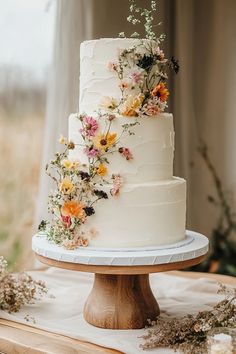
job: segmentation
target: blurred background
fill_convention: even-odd
[[[5,256],[8,260],[10,265],[19,268],[23,268],[30,252],[30,241],[34,219],[35,205],[37,198],[38,186],[43,144],[43,130],[45,114],[48,76],[52,62],[55,21],[55,3],[44,0],[33,1],[29,0],[17,1],[18,0],[0,1],[0,137],[0,254]]]
[[[45,174],[44,167],[48,161],[59,148],[57,139],[61,133],[67,136],[67,121],[69,113],[78,111],[79,85],[79,46],[83,40],[105,37],[117,37],[118,33],[124,31],[128,36],[135,31],[143,33],[142,27],[135,28],[125,20],[129,10],[129,0],[10,0],[0,2],[0,198],[0,254],[6,257],[12,269],[18,270],[33,267],[34,259],[31,250],[31,237],[41,219],[47,217],[47,196],[50,188],[49,179]],[[168,86],[171,93],[168,110],[174,114],[176,137],[175,164],[175,174],[186,178],[188,183],[187,220],[187,227],[205,234],[211,239],[211,249],[207,260],[194,270],[215,272],[236,275],[236,211],[235,202],[236,180],[236,140],[234,135],[236,130],[236,47],[235,0],[159,0],[156,22],[163,21],[162,26],[157,26],[157,31],[166,33],[167,37],[164,44],[166,56],[174,56],[179,59],[181,70],[176,77],[170,77]],[[150,0],[138,0],[142,6],[150,7]]]

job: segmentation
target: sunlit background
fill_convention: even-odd
[[[21,267],[29,253],[30,247],[29,239],[34,220],[35,202],[37,195],[39,172],[41,164],[41,157],[43,142],[43,127],[45,114],[47,79],[52,58],[55,16],[55,1],[41,0],[34,1],[30,0],[19,1],[15,0],[9,0],[0,2],[0,138],[0,246],[1,254],[7,258],[10,265],[15,264],[17,268]]]

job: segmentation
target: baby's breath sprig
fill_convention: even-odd
[[[146,38],[152,40],[157,40],[156,35],[154,31],[153,30],[154,25],[153,24],[154,18],[153,13],[157,10],[156,1],[152,0],[151,0],[150,9],[144,8],[136,4],[135,0],[129,0],[130,2],[130,14],[127,18],[127,21],[133,24],[134,25],[136,25],[142,22],[141,19],[144,18],[145,20],[144,26],[146,34]],[[135,32],[130,36],[133,37],[139,37],[139,33]]]
[[[24,305],[33,304],[47,294],[48,290],[44,282],[40,280],[34,280],[29,274],[25,273],[21,273],[17,275],[9,273],[7,269],[7,261],[0,255],[0,310],[6,311],[10,313],[14,312],[18,312]]]
[[[149,321],[150,327],[146,330],[145,334],[141,337],[145,342],[139,346],[143,349],[150,349],[167,347],[186,354],[203,354],[207,353],[207,336],[209,331],[216,328],[225,327],[236,329],[236,288],[230,287],[220,284],[217,294],[218,293],[224,296],[222,300],[216,304],[209,310],[204,310],[200,311],[196,314],[188,314],[180,318],[172,318],[167,315],[159,316],[156,321]]]

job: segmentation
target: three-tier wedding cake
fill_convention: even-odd
[[[185,238],[186,190],[186,181],[173,175],[174,139],[173,115],[165,112],[169,93],[167,86],[168,70],[178,71],[178,62],[173,58],[167,59],[160,47],[161,37],[157,38],[146,23],[147,36],[145,39],[131,38],[102,39],[86,41],[81,44],[80,58],[80,94],[79,113],[73,114],[69,117],[69,139],[61,137],[60,142],[66,147],[62,153],[57,153],[46,169],[48,174],[56,183],[56,188],[49,196],[48,210],[53,215],[48,228],[46,221],[41,223],[40,229],[46,231],[48,240],[72,250],[80,246],[118,249],[143,247],[147,248],[178,243]]]
[[[105,175],[110,177],[119,175],[122,180],[122,184],[119,195],[101,200],[97,204],[95,214],[90,217],[85,226],[90,227],[95,227],[98,232],[96,237],[90,240],[90,246],[114,248],[152,246],[175,243],[184,239],[185,235],[186,183],[184,179],[173,177],[174,134],[172,113],[161,113],[162,107],[161,94],[167,95],[167,88],[160,86],[159,77],[153,77],[149,88],[149,92],[155,89],[161,91],[151,98],[160,98],[152,105],[145,97],[145,89],[143,82],[149,76],[153,75],[159,63],[151,63],[153,72],[149,73],[150,67],[145,68],[145,61],[141,62],[143,58],[151,62],[150,52],[154,54],[154,60],[165,61],[162,53],[156,43],[147,40],[133,39],[98,39],[81,43],[80,80],[80,115],[76,114],[69,116],[69,139],[75,143],[75,148],[69,152],[70,159],[78,160],[87,165],[97,158],[96,153],[92,157],[93,149],[97,149],[98,145],[91,143],[90,150],[85,148],[84,136],[88,135],[93,121],[89,123],[89,118],[98,117],[96,127],[105,143],[106,134],[116,134],[115,142],[119,146],[118,151],[111,152],[107,150],[107,161],[103,165],[106,170]],[[103,190],[109,195],[112,188],[109,182],[102,184]],[[123,132],[126,124],[133,125],[132,132]],[[92,142],[97,141],[93,138],[97,132],[92,133]],[[128,152],[125,159],[123,155],[126,148]],[[140,101],[135,109],[135,99]],[[130,99],[130,105],[125,103]]]

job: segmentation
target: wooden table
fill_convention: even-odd
[[[0,319],[0,353],[9,354],[89,354],[122,354],[122,352],[77,340],[64,336],[37,329],[27,325],[24,325],[10,321]],[[191,272],[173,271],[166,273],[171,275],[190,278],[193,279],[197,279],[201,277],[205,277],[222,283],[235,285],[235,278],[227,276],[214,274]]]

